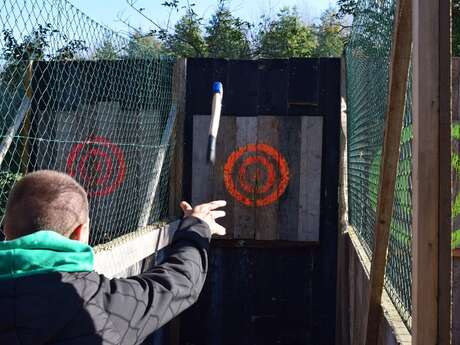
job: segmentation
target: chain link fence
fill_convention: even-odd
[[[354,20],[350,41],[346,50],[348,126],[348,166],[349,200],[349,219],[369,257],[372,256],[382,150],[384,130],[384,121],[388,98],[389,71],[395,4],[393,0],[374,0],[366,1],[360,0]],[[411,328],[411,217],[412,207],[411,203],[412,187],[411,179],[412,169],[412,117],[411,76],[408,85],[403,129],[401,139],[401,149],[396,182],[394,207],[392,219],[385,280],[385,288],[407,327]]]
[[[160,55],[154,39],[147,45],[141,45],[134,39],[125,38],[95,22],[66,0],[4,0],[0,5],[0,211],[0,216],[3,217],[7,196],[14,182],[27,172],[42,169],[60,170],[74,176],[86,189],[89,196],[92,234],[91,245],[100,244],[165,218],[168,210],[168,171],[174,136],[175,105],[173,91],[174,58]]]

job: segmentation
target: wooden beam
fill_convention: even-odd
[[[94,247],[95,257],[95,271],[110,278],[117,276],[122,272],[128,268],[139,263],[144,259],[170,245],[174,235],[180,225],[180,221],[176,221],[170,224],[155,224],[117,238],[107,243]],[[140,266],[137,272],[132,272],[133,275],[142,273]]]
[[[382,314],[381,302],[391,221],[393,209],[395,184],[400,153],[400,144],[407,88],[408,75],[411,53],[411,45],[412,41],[411,32],[412,25],[411,0],[398,0],[396,8],[390,66],[390,76],[387,112],[385,118],[385,129],[380,174],[380,179],[373,250],[368,299],[367,320],[365,324],[365,345],[377,345]]]
[[[450,344],[450,308],[451,261],[450,254],[451,224],[451,145],[450,141],[451,111],[450,0],[414,0],[414,24],[413,31],[414,43],[413,66],[413,126],[414,130],[413,149],[413,241],[412,245],[413,267],[412,308],[412,326],[413,344],[419,345],[432,344]]]
[[[169,219],[176,219],[182,215],[182,212],[178,204],[182,201],[183,158],[184,154],[184,134],[185,112],[187,61],[185,58],[178,58],[174,67],[173,80],[173,100],[177,105],[177,110],[178,110],[173,138],[174,142],[174,150],[171,167],[169,181],[169,185],[170,191],[169,196]]]

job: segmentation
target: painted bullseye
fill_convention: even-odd
[[[124,181],[126,173],[126,165],[123,151],[117,146],[105,138],[98,136],[92,136],[85,142],[74,145],[69,154],[66,165],[66,172],[81,182],[87,190],[89,196],[106,196],[116,191]]]
[[[238,175],[238,181],[241,186],[246,193],[266,193],[273,187],[276,178],[274,169],[273,165],[266,157],[262,156],[251,156],[246,159],[240,167]],[[255,172],[253,177],[248,183],[248,171],[250,167],[255,167]],[[259,185],[262,180],[262,175],[266,175],[265,181],[263,185]]]
[[[266,206],[273,203],[283,195],[289,183],[289,171],[287,162],[281,153],[272,146],[265,144],[249,144],[233,152],[228,158],[224,168],[224,183],[230,195],[240,202],[248,206],[255,206],[257,207]]]

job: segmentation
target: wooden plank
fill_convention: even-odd
[[[302,117],[278,117],[279,121],[279,144],[275,147],[283,157],[278,157],[284,159],[288,165],[289,173],[289,182],[286,189],[277,202],[279,204],[278,229],[280,239],[290,241],[298,241],[299,214],[297,210],[299,209],[299,193],[301,181],[300,171],[301,169],[301,127]],[[277,187],[280,188],[280,175],[277,180]],[[277,170],[280,171],[281,163],[278,163]],[[317,196],[319,199],[319,191]]]
[[[214,167],[214,175],[212,199],[216,200],[220,200],[222,199],[227,201],[227,205],[225,208],[227,215],[223,218],[217,221],[226,228],[226,235],[218,238],[234,238],[234,215],[235,199],[230,195],[226,189],[223,176],[224,176],[224,168],[226,161],[236,147],[236,117],[225,116],[221,118],[220,129],[217,139],[216,150],[216,161]]]
[[[174,235],[178,228],[180,222],[177,221],[167,225],[154,225],[143,229],[117,238],[110,242],[94,247],[95,257],[94,267],[95,271],[110,278],[116,276],[127,268],[134,265],[154,253],[168,246],[171,242]],[[142,273],[140,271],[135,274]]]
[[[194,116],[193,121],[193,143],[192,178],[192,190],[191,199],[192,205],[200,204],[210,200],[212,194],[211,183],[208,181],[212,181],[213,175],[212,167],[206,163],[206,151],[208,140],[208,135],[210,120],[210,116],[203,116]]]
[[[299,180],[300,178],[298,236],[298,240],[303,241],[319,241],[320,200],[322,153],[323,117],[303,117],[301,124],[301,144],[300,165]]]
[[[174,67],[173,82],[173,101],[177,103],[178,111],[175,132],[175,139],[174,152],[171,165],[171,170],[169,184],[170,191],[169,210],[169,217],[172,219],[182,216],[182,212],[179,205],[182,200],[182,186],[183,168],[182,164],[184,155],[184,133],[185,111],[186,87],[186,71],[187,63],[186,59],[178,59]]]
[[[400,142],[405,104],[408,74],[411,54],[411,29],[412,25],[411,0],[398,0],[396,9],[390,70],[389,92],[387,110],[385,118],[385,128],[380,175],[380,180],[375,227],[375,232],[369,290],[365,341],[366,345],[376,345],[378,341],[379,331],[382,316],[381,303],[383,288],[390,228],[394,201],[394,192],[400,148]]]
[[[319,246],[318,242],[295,241],[275,240],[255,240],[227,239],[223,239],[220,237],[212,239],[212,246],[218,248],[316,248]]]
[[[414,70],[413,97],[413,126],[414,130],[413,149],[413,237],[412,248],[413,266],[412,275],[413,279],[412,294],[412,324],[413,344],[419,345],[432,344],[450,344],[450,330],[442,322],[450,326],[450,258],[447,258],[447,251],[450,255],[450,149],[450,46],[449,42],[450,32],[450,1],[430,0],[414,0],[414,22],[413,33],[414,43],[413,66]]]
[[[255,210],[256,223],[255,236],[256,240],[277,240],[279,237],[278,231],[279,227],[278,219],[279,215],[279,199],[265,206],[260,206],[255,205]],[[282,119],[274,117],[259,116],[257,126],[257,144],[267,144],[279,150],[280,143],[283,140],[280,136],[288,137],[288,134],[280,132]],[[249,172],[255,174],[256,179],[255,184],[257,188],[262,186],[268,177],[267,170],[260,163],[256,163],[253,171]],[[278,165],[279,157],[270,157],[263,151],[258,151],[256,156],[266,158],[273,167],[276,172],[280,170]],[[256,192],[254,198],[259,198],[263,195]],[[279,179],[275,178],[275,185],[279,184]],[[284,226],[289,227],[289,223],[283,223]],[[295,135],[294,133],[290,133],[289,135]]]
[[[256,213],[254,207],[244,205],[244,204],[236,200],[234,207],[234,239],[255,239],[256,219]],[[258,122],[257,117],[237,117],[236,122],[236,146],[240,148],[244,147],[248,144],[253,144],[257,142],[257,128]],[[246,152],[243,157],[248,157],[255,156],[255,152]],[[254,196],[252,196],[253,200]]]
[[[451,345],[451,292],[452,270],[451,245],[452,231],[452,198],[451,161],[452,143],[451,139],[452,117],[452,89],[451,85],[452,81],[451,70],[451,1],[439,1],[439,12],[438,16],[439,30],[439,91],[439,140],[438,144],[439,158],[439,213],[438,218],[439,222],[438,229],[439,250],[438,277],[438,332],[437,345]]]

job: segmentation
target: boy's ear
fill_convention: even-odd
[[[85,238],[86,234],[84,234],[84,226],[82,223],[75,228],[69,237],[70,239],[80,241],[85,242]]]

